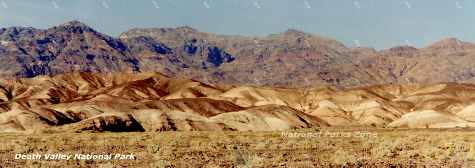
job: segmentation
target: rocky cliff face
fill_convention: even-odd
[[[298,87],[318,85],[330,85],[338,87],[347,87],[391,83],[396,84],[450,82],[472,82],[475,75],[473,56],[475,58],[475,45],[452,38],[445,39],[423,48],[416,48],[408,46],[401,46],[379,51],[369,48],[348,48],[337,41],[295,30],[288,31],[263,37],[255,37],[220,35],[205,33],[189,27],[167,28],[132,29],[115,38],[98,32],[78,21],[73,21],[44,30],[32,28],[18,27],[4,28],[0,29],[0,71],[3,76],[29,77],[60,74],[68,72],[159,72],[169,75],[191,78],[210,83],[264,85],[284,87]]]

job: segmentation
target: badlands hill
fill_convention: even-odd
[[[330,87],[318,87],[302,89],[291,89],[243,86],[220,86],[207,84],[192,80],[171,78],[159,73],[117,74],[70,73],[51,77],[41,76],[33,78],[15,79],[6,79],[0,82],[0,132],[39,132],[126,131],[180,131],[203,130],[267,131],[319,127],[352,126],[389,127],[428,128],[475,127],[475,85],[448,83],[429,85],[385,85],[341,90]]]
[[[423,48],[416,48],[409,46],[399,46],[379,51],[371,48],[349,48],[337,41],[316,35],[290,29],[284,32],[261,37],[254,37],[223,35],[201,32],[190,27],[164,28],[137,28],[124,32],[118,37],[112,37],[97,31],[83,23],[76,21],[72,21],[46,29],[39,29],[28,27],[18,27],[0,28],[0,71],[2,76],[21,77],[32,77],[46,75],[54,75],[75,72],[110,73],[115,72],[158,72],[171,76],[187,78],[217,84],[230,84],[294,88],[324,85],[345,88],[383,84],[425,84],[451,82],[474,83],[475,72],[474,68],[475,45],[452,38],[445,39]]]
[[[287,106],[276,104],[269,104],[257,106],[241,106],[230,101],[210,97],[225,94],[230,88],[221,88],[191,80],[181,79],[172,79],[157,73],[133,74],[108,74],[75,73],[49,77],[39,77],[28,79],[22,79],[4,80],[0,86],[0,127],[2,132],[21,131],[33,132],[42,130],[67,132],[96,131],[164,131],[219,130],[255,131],[278,130],[327,126],[326,122],[318,118]]]

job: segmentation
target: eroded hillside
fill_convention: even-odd
[[[299,89],[241,86],[217,86],[192,80],[172,78],[158,73],[122,74],[71,73],[52,77],[44,76],[33,78],[3,80],[0,85],[0,127],[2,132],[12,132],[23,131],[27,132],[44,131],[78,132],[85,131],[180,131],[203,130],[266,131],[317,127],[340,126],[403,127],[417,128],[468,127],[475,126],[475,85],[448,83],[429,85],[390,85],[365,87],[341,90],[330,87],[319,87]]]

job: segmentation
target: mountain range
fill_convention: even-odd
[[[207,83],[234,85],[254,85],[292,88],[325,85],[341,88],[386,84],[429,84],[443,82],[474,82],[475,70],[475,44],[464,42],[454,38],[447,38],[423,48],[416,48],[409,46],[399,46],[382,50],[362,47],[350,48],[335,40],[291,29],[282,33],[259,37],[220,35],[202,32],[190,27],[164,28],[135,28],[123,33],[118,37],[112,37],[97,31],[78,21],[72,21],[46,29],[39,29],[28,27],[0,28],[0,72],[3,77],[24,77],[28,78],[46,75],[55,75],[73,72],[108,73],[125,72],[159,72],[169,76],[189,78]]]

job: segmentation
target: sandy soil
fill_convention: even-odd
[[[234,167],[363,167],[387,167],[391,166],[402,167],[470,167],[475,166],[475,132],[471,129],[379,129],[357,128],[326,128],[322,129],[305,129],[296,131],[270,132],[174,132],[152,133],[92,133],[70,134],[2,134],[0,140],[0,156],[2,160],[0,167]],[[123,160],[116,159],[106,160],[15,160],[15,154],[56,154],[133,154],[135,158]]]

